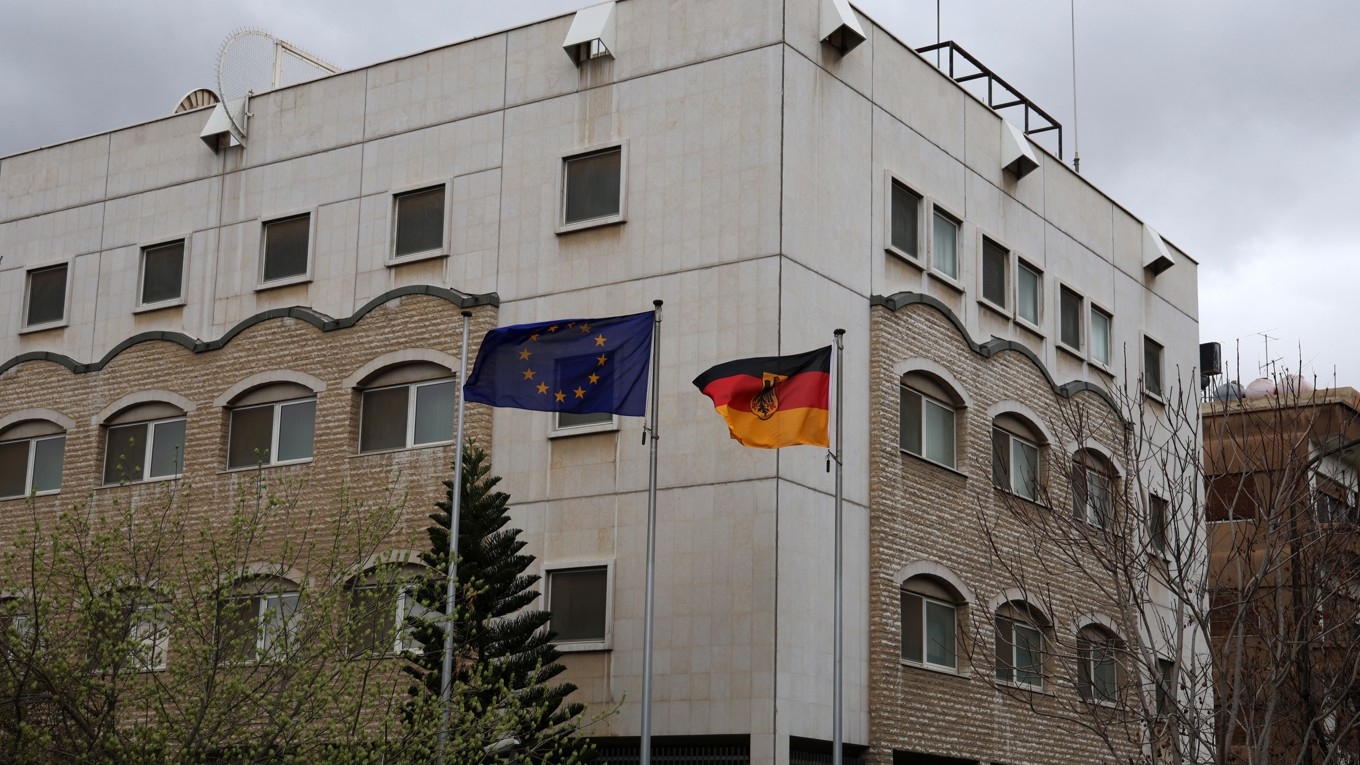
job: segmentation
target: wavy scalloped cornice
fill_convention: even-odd
[[[1121,420],[1127,422],[1112,396],[1106,389],[1088,381],[1075,380],[1059,385],[1042,360],[1028,347],[1016,341],[994,338],[984,343],[974,341],[960,318],[943,302],[931,296],[913,292],[899,292],[889,296],[873,295],[870,299],[870,306],[880,306],[895,312],[901,308],[911,305],[924,305],[934,309],[950,321],[971,350],[984,358],[989,358],[1003,351],[1013,351],[1027,358],[1042,374],[1056,394],[1069,399],[1080,392],[1087,392],[1100,397]]]
[[[322,332],[327,332],[351,327],[376,308],[394,299],[410,295],[427,295],[445,300],[459,308],[500,305],[497,293],[470,294],[431,285],[411,285],[390,290],[366,303],[348,318],[335,319],[310,308],[298,306],[268,310],[251,316],[236,324],[216,340],[208,341],[197,340],[181,332],[157,331],[138,333],[117,344],[97,361],[83,364],[63,354],[45,351],[26,352],[0,363],[0,374],[21,364],[32,361],[47,361],[59,364],[78,374],[99,371],[125,350],[143,342],[160,341],[175,343],[197,354],[220,349],[245,330],[270,320],[292,318],[307,322]]]

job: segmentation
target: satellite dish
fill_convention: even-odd
[[[172,113],[177,114],[216,105],[221,101],[211,89],[199,88],[188,93],[180,100]]]
[[[229,124],[231,137],[239,144],[244,144],[248,131],[250,97],[278,88],[304,82],[340,72],[339,68],[263,31],[244,28],[231,34],[222,46],[218,62],[218,88],[225,118]]]

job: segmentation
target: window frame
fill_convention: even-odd
[[[1044,310],[1043,295],[1044,272],[1032,263],[1017,255],[1016,262],[1015,295],[1015,317],[1023,326],[1037,333],[1043,334],[1042,324],[1045,314]],[[1021,308],[1022,302],[1020,273],[1023,269],[1034,275],[1036,292],[1034,298],[1035,317],[1033,320],[1021,314]]]
[[[959,407],[950,402],[942,401],[930,394],[910,385],[908,380],[901,380],[899,384],[899,452],[906,453],[957,472],[959,463],[958,456],[959,429],[958,425]],[[927,413],[930,404],[949,412],[954,435],[951,441],[951,453],[949,462],[943,462],[928,455],[930,449],[927,437],[929,432]],[[905,424],[905,397],[909,392],[921,398],[921,408],[919,414],[921,451],[918,453],[910,450],[903,441],[902,434]]]
[[[104,466],[102,487],[136,484],[178,479],[184,475],[184,456],[187,449],[187,414],[181,414],[176,416],[147,420],[137,420],[104,425]],[[110,439],[114,430],[138,425],[145,426],[147,434],[142,452],[142,478],[135,480],[130,480],[125,476],[114,481],[108,481]],[[179,446],[178,458],[176,462],[179,470],[174,474],[148,475],[154,453],[156,426],[175,423],[185,422],[185,435]]]
[[[557,175],[557,192],[556,233],[561,234],[623,223],[627,218],[629,148],[627,139],[589,146],[564,154],[560,157]],[[592,218],[571,221],[567,219],[570,162],[607,154],[615,151],[619,152],[619,197],[618,210],[614,213]]]
[[[930,206],[930,233],[929,237],[930,259],[930,271],[934,275],[961,290],[962,275],[962,246],[964,233],[963,218],[953,213],[932,198]],[[935,221],[938,217],[954,225],[955,230],[953,260],[953,275],[939,267],[939,249],[937,241]]]
[[[347,588],[350,598],[350,608],[356,594],[365,591],[387,593],[396,597],[383,599],[385,608],[394,603],[392,643],[379,653],[371,647],[349,646],[349,654],[356,657],[371,656],[397,656],[418,650],[422,647],[406,623],[408,617],[421,616],[427,611],[414,597],[418,582],[403,579],[393,579],[380,581],[363,581],[352,584]]]
[[[1092,363],[1104,369],[1111,369],[1113,362],[1113,313],[1105,309],[1091,300],[1086,300],[1087,308],[1087,345],[1089,349],[1089,358]],[[1098,313],[1106,322],[1104,337],[1107,358],[1101,359],[1097,357],[1096,348],[1096,317]]]
[[[254,642],[244,645],[253,645],[253,655],[249,658],[241,657],[228,663],[251,665],[271,664],[286,659],[288,648],[296,649],[302,616],[302,595],[300,586],[288,580],[279,579],[270,581],[281,586],[272,586],[252,592],[240,591],[224,595],[225,602],[248,602],[247,610],[253,607]],[[282,608],[277,609],[283,614],[281,621],[283,629],[278,633],[285,636],[284,652],[280,654],[274,644],[276,638],[266,630],[273,625],[270,603],[275,602],[282,604],[290,597],[294,603],[292,613],[283,613]]]
[[[1179,693],[1177,677],[1179,672],[1176,660],[1158,656],[1156,660],[1156,675],[1154,679],[1154,710],[1159,717],[1166,718],[1176,714],[1179,703]]]
[[[226,470],[231,471],[307,463],[313,461],[315,453],[316,396],[311,396],[230,407],[228,408],[227,451]],[[267,458],[248,464],[232,464],[232,448],[236,432],[236,413],[272,407],[270,444],[266,452]],[[279,448],[279,441],[282,430],[282,409],[286,406],[294,406],[306,403],[312,403],[312,449],[308,456],[283,460],[275,459]]]
[[[915,667],[954,674],[960,673],[958,640],[961,631],[959,625],[960,608],[958,603],[916,591],[910,585],[910,579],[900,585],[899,591],[900,659],[903,664]],[[929,640],[930,628],[930,604],[947,608],[952,618],[952,630],[954,637],[954,647],[949,651],[953,659],[953,665],[930,662]],[[907,602],[908,597],[920,599],[921,647],[921,658],[917,659],[906,656],[907,646],[906,640]]]
[[[1087,300],[1083,294],[1065,284],[1060,283],[1057,296],[1058,304],[1058,318],[1056,338],[1058,347],[1072,353],[1085,358],[1085,351],[1088,345],[1089,328],[1087,326],[1088,319]],[[1064,307],[1064,298],[1067,294],[1074,297],[1076,301],[1075,310],[1075,326],[1078,334],[1076,346],[1069,342],[1066,333],[1063,318],[1065,314]]]
[[[603,418],[596,422],[584,422],[573,425],[563,425],[562,420],[562,415],[570,415],[574,413],[562,412],[554,412],[552,416],[551,428],[548,438],[553,439],[581,435],[608,432],[615,432],[619,430],[619,417],[612,413],[593,413],[589,415],[573,415],[578,417],[597,416]]]
[[[1013,317],[1016,307],[1008,303],[1019,282],[1013,275],[1013,263],[1015,259],[1013,251],[991,236],[982,233],[981,239],[978,274],[978,297],[979,303],[1008,317]],[[987,296],[988,253],[992,249],[1001,255],[1001,295],[1002,301],[998,302]]]
[[[310,282],[313,274],[317,218],[317,207],[276,215],[260,219],[260,224],[257,281],[255,290],[260,291]],[[305,257],[305,267],[303,272],[266,280],[269,250],[268,245],[268,231],[270,226],[297,220],[305,217],[307,221],[307,241]]]
[[[138,604],[134,607],[129,623],[128,635],[130,664],[140,672],[160,672],[168,669],[168,656],[170,637],[168,611],[170,605],[160,602]],[[146,661],[147,656],[151,657],[152,661]]]
[[[458,380],[456,374],[444,377],[360,388],[360,405],[357,455],[376,454],[422,448],[444,446],[454,443],[456,435],[451,427],[449,439],[415,443],[415,438],[417,407],[419,399],[415,392],[419,388],[433,385],[450,383],[454,385],[454,413],[455,419],[458,393]],[[363,446],[364,438],[365,417],[369,393],[405,388],[408,390],[404,445],[365,450]]]
[[[923,214],[930,204],[927,197],[890,172],[886,172],[884,250],[918,268],[924,268],[926,263],[925,254],[927,247],[923,229]],[[895,192],[899,189],[915,199],[915,232],[914,253],[900,247],[894,239],[895,205]]]
[[[1120,651],[1119,639],[1102,629],[1089,627],[1079,633],[1077,654],[1078,664],[1077,682],[1079,696],[1086,702],[1103,706],[1117,706],[1120,701],[1120,668],[1118,659]],[[1102,681],[1101,674],[1102,667],[1109,673],[1108,684]]]
[[[1023,616],[1003,614],[999,610],[994,616],[994,637],[996,644],[994,654],[995,676],[996,682],[1012,687],[1034,691],[1047,691],[1046,666],[1049,651],[1048,646],[1049,639],[1043,626]],[[1016,629],[1023,629],[1037,636],[1037,664],[1025,665],[1026,673],[1036,675],[1036,682],[1017,679],[1020,668],[1016,653],[1020,643],[1016,638]],[[1005,642],[1010,649],[1009,658],[1003,663],[1001,659],[1003,624],[1009,627],[1009,636]],[[1013,612],[1021,609],[1012,607]]]
[[[52,433],[18,438],[6,439],[0,433],[0,446],[11,445],[21,443],[27,443],[27,458],[24,470],[24,490],[22,494],[0,496],[0,500],[10,499],[25,498],[32,496],[47,496],[59,494],[61,490],[61,482],[64,477],[65,442],[68,434],[63,431],[58,433]],[[33,484],[38,458],[37,442],[62,439],[62,456],[57,470],[58,482],[57,488],[34,491]]]
[[[603,629],[603,635],[598,639],[574,640],[562,641],[555,638],[553,644],[560,653],[599,651],[612,649],[612,643],[614,603],[614,560],[583,560],[581,561],[562,561],[545,564],[543,568],[544,598],[544,610],[553,612],[552,598],[553,594],[552,581],[553,575],[561,573],[600,570],[605,571]],[[552,629],[551,620],[547,626]]]
[[[1169,536],[1170,524],[1170,504],[1169,500],[1156,494],[1148,492],[1148,528],[1149,548],[1152,554],[1165,558],[1169,554],[1170,542]]]
[[[25,270],[23,303],[19,333],[36,332],[69,326],[71,302],[73,261],[58,261],[33,266]],[[64,270],[62,297],[62,307],[60,317],[34,323],[29,322],[32,304],[33,278],[35,274],[58,270]]]
[[[1142,354],[1140,368],[1142,372],[1142,386],[1144,395],[1158,402],[1163,402],[1165,394],[1165,346],[1148,335],[1144,334],[1142,340]],[[1155,350],[1156,368],[1155,378],[1149,371],[1149,353]],[[1155,389],[1147,383],[1154,378],[1156,383]]]
[[[181,237],[158,240],[147,244],[139,245],[138,258],[138,273],[136,303],[132,313],[141,313],[185,305],[188,274],[190,243],[191,237],[186,235]],[[174,246],[180,244],[180,281],[178,293],[175,297],[157,301],[148,302],[144,300],[146,281],[148,253]]]
[[[1033,441],[998,424],[994,420],[992,425],[993,463],[992,479],[994,487],[1013,495],[1037,504],[1040,500],[1041,475],[1043,456],[1043,445],[1037,441]],[[1032,448],[1034,452],[1033,471],[1033,484],[1030,488],[1031,495],[1016,488],[1017,473],[1013,469],[1017,446]],[[997,456],[1004,456],[1006,484],[999,483]],[[1008,449],[1004,455],[998,455],[996,447],[996,438],[998,434],[1005,437]]]
[[[434,259],[448,256],[450,252],[450,223],[451,217],[452,183],[447,181],[428,183],[395,189],[391,193],[391,203],[389,207],[389,240],[387,245],[385,265],[394,266]],[[397,245],[400,228],[400,199],[434,191],[442,189],[443,199],[441,208],[440,241],[439,247],[422,250],[403,255],[397,255]]]
[[[1074,482],[1073,491],[1073,515],[1090,527],[1100,530],[1108,530],[1113,520],[1114,504],[1114,497],[1116,489],[1116,477],[1099,465],[1087,464],[1084,460],[1078,459],[1073,466],[1080,484]],[[1094,483],[1102,487],[1104,499],[1104,507],[1093,501],[1090,486]]]

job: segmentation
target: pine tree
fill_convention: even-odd
[[[488,715],[512,715],[513,724],[501,727],[519,741],[511,755],[518,761],[577,763],[593,759],[591,742],[579,734],[586,707],[564,701],[576,688],[570,683],[549,684],[564,668],[548,627],[551,613],[529,608],[538,597],[539,575],[525,573],[535,559],[522,551],[526,543],[519,539],[520,529],[507,528],[509,495],[495,489],[501,477],[490,475],[489,457],[484,450],[470,444],[464,449],[458,551],[455,632],[454,682],[463,698],[457,709]],[[416,591],[416,599],[436,621],[444,614],[453,481],[445,481],[446,497],[430,517],[430,550],[420,556],[433,575]],[[416,625],[415,636],[425,648],[411,668],[422,684],[411,693],[440,695],[444,636],[438,622],[427,617]]]

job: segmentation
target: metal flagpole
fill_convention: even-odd
[[[843,569],[842,539],[843,481],[842,447],[843,442],[843,338],[846,330],[838,328],[834,332],[836,351],[836,437],[834,457],[835,463],[835,489],[834,620],[834,643],[833,746],[832,765],[842,765],[843,732],[842,727],[843,687]]]
[[[659,388],[660,346],[660,328],[663,300],[654,300],[654,317],[652,347],[650,391],[650,424],[644,429],[644,436],[650,435],[650,455],[647,518],[646,581],[643,663],[643,690],[640,747],[640,765],[651,765],[651,725],[654,600],[656,505],[657,479]]]
[[[440,762],[444,759],[450,726],[454,639],[455,625],[454,619],[456,580],[457,549],[461,508],[461,495],[462,463],[464,446],[465,404],[463,389],[467,376],[467,361],[469,342],[471,312],[465,309],[461,314],[463,319],[460,370],[457,387],[457,408],[454,469],[454,475],[450,501],[449,547],[446,593],[446,614],[441,683],[441,698],[442,716],[438,734],[438,749]]]

